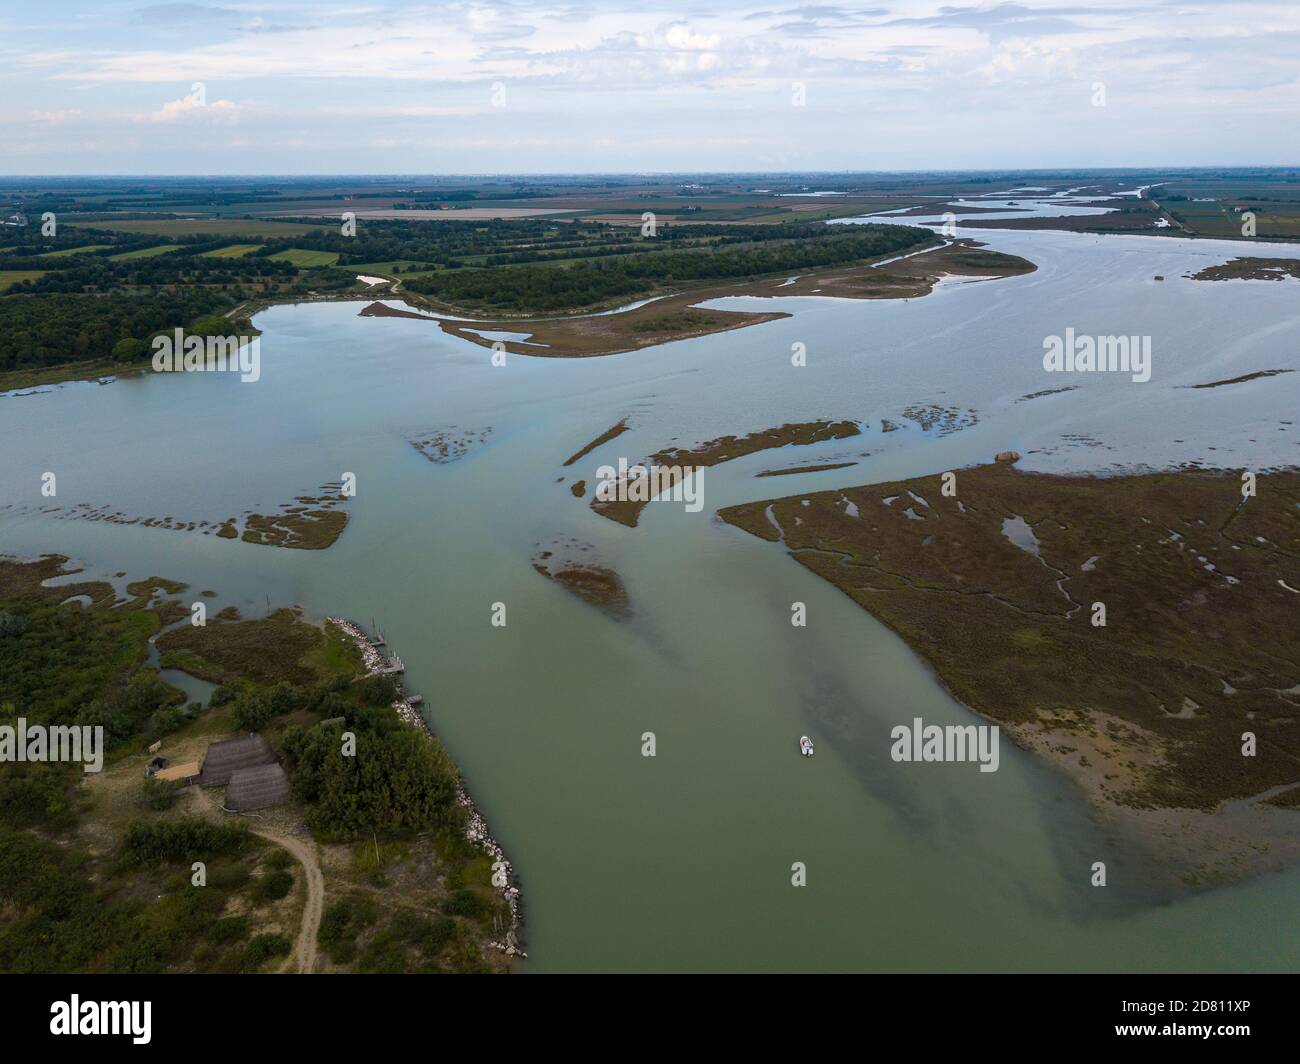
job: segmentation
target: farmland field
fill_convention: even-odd
[[[1259,238],[1300,238],[1300,187],[1294,179],[1262,176],[1248,178],[1208,175],[1175,179],[1153,188],[1148,195],[1194,233],[1201,236],[1238,238],[1242,237],[1243,213],[1254,214],[1255,232]]]
[[[0,271],[0,292],[7,290],[12,285],[26,281],[34,281],[43,276],[46,271],[32,270],[20,270],[16,271]]]
[[[204,219],[174,219],[83,222],[86,228],[107,230],[116,232],[157,234],[161,236],[184,236],[188,235],[207,236],[288,237],[318,230],[321,226],[272,220],[208,218]]]
[[[272,260],[286,262],[296,267],[307,268],[330,266],[337,262],[339,254],[335,252],[308,250],[294,248],[271,256]]]
[[[111,247],[111,245],[105,244],[96,244],[63,249],[45,253],[39,257],[46,258],[55,258],[81,254],[90,253]]]
[[[109,256],[112,261],[125,261],[144,258],[149,258],[179,249],[183,245],[165,244],[153,247],[125,252]]]
[[[240,258],[260,249],[264,245],[258,244],[234,244],[208,253],[203,257],[218,258]]]

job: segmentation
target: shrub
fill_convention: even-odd
[[[245,949],[243,956],[243,967],[245,971],[255,971],[272,958],[289,955],[292,945],[286,936],[272,933],[262,933],[254,936]]]
[[[16,614],[0,611],[0,638],[22,635],[28,625],[25,617]]]
[[[482,919],[491,913],[491,905],[477,893],[468,889],[461,889],[454,892],[448,900],[445,906],[446,911],[451,914],[470,918]]]
[[[236,703],[233,713],[235,726],[238,730],[246,732],[258,732],[275,716],[271,703],[262,692],[257,692],[245,696]]]
[[[242,826],[214,824],[198,817],[187,817],[175,820],[159,822],[135,822],[127,828],[122,844],[122,855],[128,863],[139,864],[160,860],[193,860],[240,852],[247,846],[249,838],[248,830]]]
[[[0,775],[0,822],[21,828],[40,827],[58,832],[76,825],[77,817],[72,805],[76,778],[67,766],[47,763],[6,763]]]
[[[242,731],[255,732],[260,730],[274,718],[301,708],[305,700],[305,694],[286,682],[282,682],[272,687],[245,693],[237,702],[234,709],[234,718],[237,728]]]
[[[242,941],[250,933],[247,919],[242,916],[231,916],[217,919],[208,930],[208,938],[213,942],[219,944],[228,944]]]
[[[357,682],[357,686],[363,700],[371,705],[390,705],[398,696],[398,687],[393,677],[386,675],[371,675]]]
[[[236,700],[242,692],[242,688],[235,684],[222,684],[214,689],[209,700],[209,708],[218,708]]]
[[[253,892],[260,900],[269,901],[279,900],[287,896],[292,888],[294,881],[293,875],[286,870],[273,870],[259,878]]]
[[[418,939],[418,947],[429,957],[433,957],[439,954],[451,940],[454,936],[456,929],[455,921],[447,917],[440,917],[426,923]]]
[[[154,812],[162,812],[172,807],[177,799],[179,793],[174,785],[160,781],[153,777],[146,776],[143,781],[143,800],[146,807]]]
[[[111,349],[111,356],[115,361],[132,362],[139,360],[148,352],[149,346],[142,340],[129,337],[118,341]]]
[[[295,863],[294,857],[286,850],[276,846],[267,857],[265,862],[268,867],[274,869],[287,869],[292,867]]]
[[[331,946],[327,952],[331,960],[337,964],[344,965],[351,964],[357,957],[358,949],[355,939],[345,939]]]
[[[250,872],[246,863],[241,860],[222,857],[208,863],[207,880],[209,886],[226,891],[235,891],[245,887],[250,877]]]
[[[188,706],[166,706],[158,709],[150,716],[148,727],[150,734],[157,735],[165,735],[175,731],[184,726],[192,716],[192,712]]]
[[[372,900],[362,897],[352,897],[335,902],[325,910],[318,933],[318,940],[336,963],[348,963],[356,955],[355,942],[361,931],[375,923],[379,916],[379,908]]]

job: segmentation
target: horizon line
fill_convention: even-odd
[[[1220,163],[1216,164],[1165,164],[1161,165],[1064,167],[1060,166],[928,167],[879,169],[717,170],[599,170],[420,172],[385,171],[367,172],[313,172],[165,173],[131,172],[0,173],[0,181],[47,179],[167,179],[370,178],[486,178],[517,177],[540,178],[573,177],[642,177],[646,178],[688,176],[733,177],[756,176],[842,176],[915,174],[1088,173],[1130,173],[1208,170],[1300,170],[1300,163]]]

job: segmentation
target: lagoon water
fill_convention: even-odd
[[[741,501],[959,469],[1015,448],[1028,469],[1102,472],[1188,463],[1262,469],[1300,460],[1300,372],[1202,391],[1185,387],[1268,369],[1300,369],[1300,284],[1190,281],[1184,274],[1240,254],[1292,256],[1295,248],[1160,238],[973,230],[975,238],[1038,263],[1037,273],[999,281],[947,283],[929,297],[899,302],[782,298],[791,319],[603,359],[563,360],[517,356],[494,368],[486,351],[417,320],[357,317],[360,304],[318,302],[263,311],[261,381],[194,373],[66,385],[0,399],[0,553],[67,553],[94,575],[170,576],[254,616],[283,603],[380,624],[521,878],[530,970],[1030,970],[1293,969],[1300,965],[1300,871],[1191,896],[1153,894],[1145,869],[1056,773],[1003,742],[999,771],[890,761],[889,729],[917,717],[940,724],[970,721],[905,645],[846,598],[769,545],[716,521],[717,508]],[[706,471],[704,512],[657,502],[631,530],[596,516],[568,487],[616,458],[816,418],[856,418],[865,429],[857,438],[752,456]],[[132,516],[217,521],[249,511],[271,512],[349,471],[358,478],[347,531],[327,552],[280,550],[200,534],[77,519],[41,508],[104,505]],[[538,547],[576,538],[625,579],[635,616],[614,622],[537,574],[529,564]],[[1153,379],[1142,385],[1121,374],[1049,375],[1041,366],[1044,337],[1081,333],[1153,336]],[[487,441],[450,465],[428,462],[408,441],[442,429],[488,429]],[[974,413],[975,424],[947,435],[923,431],[904,411],[928,403]],[[626,414],[633,430],[566,470],[563,460]],[[759,480],[758,470],[838,459],[853,468]],[[1088,885],[1094,860],[1108,862],[1110,887]],[[57,473],[57,499],[39,496],[43,472]],[[808,627],[790,626],[793,601],[807,603]],[[749,309],[775,300],[736,297],[717,305]],[[798,757],[801,733],[817,741],[816,758]],[[656,733],[657,757],[640,756],[645,731]],[[489,624],[495,602],[507,604],[507,627]],[[806,864],[807,887],[791,886],[792,863]],[[790,365],[794,343],[806,345],[807,366]]]

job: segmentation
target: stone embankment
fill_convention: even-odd
[[[492,835],[489,826],[466,789],[463,780],[457,777],[457,803],[467,811],[466,838],[477,844],[492,860],[492,883],[506,901],[512,917],[504,941],[492,942],[493,946],[509,956],[527,957],[521,945],[522,917],[522,895],[514,880],[513,867]],[[380,653],[372,641],[358,626],[344,619],[330,617],[329,622],[337,626],[359,649],[366,675],[401,673],[401,661],[395,657],[389,658]],[[404,696],[391,705],[403,723],[434,734],[428,722],[417,708],[423,701],[422,696]]]

